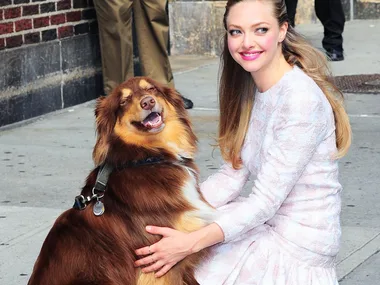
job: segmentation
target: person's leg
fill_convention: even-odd
[[[139,53],[141,70],[144,76],[148,76],[172,88],[175,88],[173,76],[167,50],[169,39],[169,19],[166,10],[167,0],[142,0],[140,1],[135,1],[133,6],[135,15],[136,30]],[[186,109],[191,109],[193,106],[193,102],[189,99],[182,96],[183,101]]]
[[[174,81],[167,51],[169,31],[169,20],[166,11],[166,4],[167,0],[141,0],[139,1],[134,1],[133,7],[135,16],[136,30],[141,70],[143,75],[150,77],[162,83],[174,88]]]
[[[322,23],[324,27],[324,37],[322,41],[323,48],[325,49],[328,56],[333,60],[343,60],[343,33],[345,21],[345,17],[342,5],[341,0],[315,0],[315,8],[316,14],[318,18]]]
[[[289,24],[294,27],[295,25],[295,18],[298,1],[299,0],[285,0],[286,8],[287,8],[287,12],[289,20]]]
[[[102,68],[105,94],[109,94],[113,88],[117,86],[128,78],[133,76],[133,59],[132,36],[132,18],[131,14],[132,8],[132,0],[95,0],[94,3],[97,15],[99,30],[102,64]]]

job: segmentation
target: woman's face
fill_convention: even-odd
[[[227,19],[228,45],[229,52],[236,62],[242,66],[245,70],[253,75],[258,71],[273,63],[279,57],[275,55],[281,54],[281,45],[278,43],[282,42],[286,35],[287,25],[285,24],[280,28],[277,20],[273,15],[273,8],[270,1],[250,0],[245,0],[234,5],[230,9]]]

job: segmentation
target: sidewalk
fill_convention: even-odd
[[[0,182],[0,285],[11,285],[26,284],[43,241],[55,218],[64,210],[72,206],[74,197],[78,194],[86,176],[92,167],[91,153],[95,140],[93,109],[94,101],[50,114],[0,130],[0,170],[3,177]],[[379,284],[380,277],[379,272],[380,254],[376,254],[380,249],[380,197],[378,193],[380,178],[378,171],[374,169],[380,161],[380,96],[365,94],[347,94],[347,106],[354,134],[354,141],[351,151],[340,163],[341,182],[344,187],[342,206],[342,248],[338,258],[338,274],[342,285],[367,285]],[[177,88],[185,96],[193,100],[195,108],[189,111],[199,140],[199,149],[197,160],[203,180],[217,169],[221,162],[219,152],[212,149],[217,130],[218,111],[217,106],[217,91],[218,57],[192,56],[172,56],[171,60]],[[335,75],[366,74],[380,73],[380,33],[376,32],[380,27],[380,20],[374,21],[367,20],[347,22],[344,36],[346,61],[332,63],[332,68]],[[315,24],[298,26],[297,29],[308,37],[315,46],[321,47],[322,26]]]

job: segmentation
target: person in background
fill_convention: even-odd
[[[169,30],[169,20],[166,10],[167,0],[94,0],[95,10],[96,10],[99,29],[104,89],[106,95],[114,88],[129,78],[134,76],[132,22],[133,17],[135,21],[137,43],[141,72],[143,76],[147,76],[172,88],[175,88],[173,76],[167,50]],[[193,107],[193,102],[182,96],[185,108],[189,109]]]
[[[329,60],[334,61],[340,61],[344,60],[343,47],[343,33],[345,22],[345,17],[342,5],[341,0],[315,0],[315,11],[318,18],[321,22],[324,28],[324,36],[322,42],[323,47]],[[295,26],[295,19],[296,11],[298,0],[285,0],[290,25]]]
[[[146,225],[147,232],[163,237],[157,243],[135,250],[139,258],[135,263],[144,273],[151,272],[158,278],[186,256],[212,246],[210,255],[196,270],[197,281],[203,285],[249,285],[338,285],[335,265],[341,237],[340,219],[342,187],[338,179],[338,159],[348,151],[351,141],[351,131],[348,116],[343,106],[343,95],[332,82],[325,55],[311,45],[289,25],[284,0],[228,0],[224,17],[225,34],[219,85],[220,114],[219,119],[219,146],[225,163],[220,170],[202,183],[200,188],[206,200],[217,209],[219,216],[210,224],[196,231],[186,233],[169,228]],[[254,178],[252,190],[248,197],[242,197],[241,193],[250,175]]]

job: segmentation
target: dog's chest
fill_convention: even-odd
[[[197,173],[191,168],[181,165],[155,165],[153,166],[129,169],[117,173],[111,177],[110,186],[124,206],[122,206],[134,213],[139,212],[158,213],[162,212],[170,214],[170,212],[188,212],[192,215],[206,221],[212,220],[212,208],[202,199],[198,186]]]
[[[133,205],[138,205],[142,207],[155,208],[154,205],[159,204],[165,204],[172,203],[176,204],[194,199],[197,195],[197,181],[191,171],[184,166],[171,164],[157,164],[157,165],[129,168],[112,174],[109,183],[110,190],[124,202]]]

